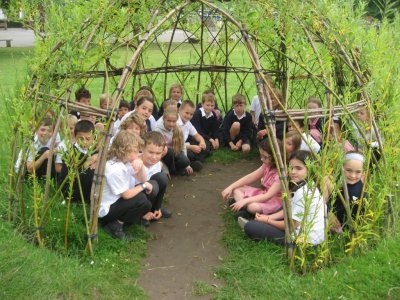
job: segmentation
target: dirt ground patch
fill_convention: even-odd
[[[207,163],[202,171],[191,177],[174,177],[171,181],[167,192],[168,206],[174,213],[171,219],[164,219],[151,225],[149,230],[154,237],[148,244],[148,255],[144,261],[138,284],[143,287],[151,299],[207,299],[211,296],[198,297],[194,293],[194,287],[197,281],[216,286],[225,284],[214,277],[214,267],[219,264],[226,253],[220,242],[224,228],[223,220],[221,216],[224,211],[224,203],[221,199],[220,192],[230,183],[258,167],[259,162],[255,161],[244,161],[228,165],[223,165],[216,163]]]

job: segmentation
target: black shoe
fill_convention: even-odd
[[[106,232],[111,236],[114,238],[124,240],[130,240],[133,238],[132,237],[126,234],[123,230],[123,224],[122,224],[116,220],[106,224],[103,228],[105,232]]]
[[[150,225],[150,221],[143,219],[141,219],[140,224],[145,227],[149,227]]]
[[[190,163],[191,168],[192,166],[193,171],[198,172],[201,170],[202,170],[203,166],[203,164],[199,161],[194,161]]]
[[[166,207],[162,207],[161,209],[162,217],[165,218],[170,218],[172,216],[172,212],[167,208]]]
[[[228,206],[230,206],[236,202],[234,198],[228,198],[227,203]]]

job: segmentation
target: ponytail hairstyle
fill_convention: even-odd
[[[182,131],[179,125],[176,124],[174,128],[173,127],[172,147],[176,155],[177,154],[184,150],[183,149],[183,144],[184,144]],[[170,106],[169,105],[164,112],[163,117],[164,118],[167,116],[174,116],[178,119],[178,112],[177,108]]]

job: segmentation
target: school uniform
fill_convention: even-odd
[[[71,201],[73,202],[82,203],[82,200],[87,203],[90,203],[90,197],[92,184],[95,170],[90,168],[86,168],[84,165],[87,161],[89,157],[86,149],[82,149],[76,142],[71,149],[67,150],[64,144],[63,148],[66,150],[62,156],[62,164],[61,171],[59,175],[59,184],[62,184],[68,176],[70,166],[71,167],[76,167],[78,172],[77,177],[74,178],[72,182],[66,182],[61,190],[65,198],[69,196],[70,183],[72,187]],[[58,154],[55,163],[59,163],[60,159]],[[74,151],[71,157],[68,152],[68,151]],[[80,191],[81,186],[82,192],[82,197]],[[79,188],[79,181],[81,183]]]
[[[167,148],[168,148],[167,153],[162,159],[162,160],[167,167],[170,173],[173,174],[179,173],[185,169],[191,164],[186,154],[187,151],[185,142],[183,141],[182,150],[179,154],[174,152],[172,143],[173,139],[173,130],[167,130],[164,126],[164,121],[162,116],[156,123],[155,130],[156,131],[160,132],[163,136],[166,142]],[[183,139],[183,135],[182,138]]]
[[[194,136],[198,133],[196,129],[191,122],[192,121],[183,122],[180,116],[179,117],[177,123],[180,127],[182,131],[183,135],[184,142],[193,145],[198,145],[198,143],[194,138]],[[206,148],[205,150],[201,150],[200,153],[195,153],[192,151],[188,149],[186,152],[188,157],[191,162],[193,161],[197,161],[204,162],[205,158],[209,156],[211,151],[210,147],[210,143],[208,143],[208,148],[206,142]]]
[[[351,216],[354,219],[356,216],[359,206],[358,202],[361,198],[363,187],[363,183],[361,179],[357,183],[351,184],[347,184],[347,188],[348,192]],[[345,206],[343,203],[342,198],[345,199],[343,189],[340,190],[340,195],[337,195],[333,203],[333,211],[339,221],[342,225],[349,220],[346,211]],[[367,193],[364,193],[363,197],[367,197]],[[362,210],[359,212],[362,213]]]
[[[282,141],[283,139],[285,127],[285,121],[276,121],[275,125],[276,133],[276,137],[280,140]],[[258,121],[258,125],[257,130],[258,131],[265,129],[266,129],[266,124],[265,126],[264,118],[263,114],[260,114]]]
[[[199,134],[203,137],[205,141],[209,141],[210,139],[214,139],[218,138],[219,123],[216,116],[214,112],[212,112],[208,115],[205,114],[204,108],[200,107],[202,108],[197,109],[194,114],[192,119],[191,122]]]
[[[228,112],[224,118],[219,135],[219,138],[222,145],[227,145],[231,142],[230,135],[230,131],[231,127],[234,122],[240,122],[240,131],[238,135],[232,142],[235,143],[240,140],[242,140],[242,144],[249,144],[251,138],[252,132],[252,117],[249,113],[245,111],[243,115],[239,117],[233,109]]]
[[[168,182],[168,176],[162,170],[162,165],[161,160],[155,164],[149,167],[144,166],[147,173],[147,181],[151,183],[153,187],[152,192],[146,195],[152,204],[151,212],[161,209],[162,204],[165,193],[167,188]]]
[[[36,133],[35,135],[33,143],[33,153],[31,147],[27,152],[26,163],[30,163],[37,160],[49,149],[50,151],[52,138],[50,137],[48,141],[44,144],[41,143]],[[35,170],[35,173],[38,178],[43,178],[46,176],[48,159],[46,159],[39,168]],[[24,152],[20,151],[15,165],[15,171],[18,172],[21,167],[23,157],[23,153]],[[60,143],[60,136],[57,132],[55,143],[54,151],[56,152]],[[51,173],[51,177],[55,177],[55,161],[53,158],[52,162]]]
[[[99,219],[100,223],[105,224],[113,221],[118,220],[127,224],[139,224],[143,216],[151,210],[151,203],[147,198],[144,192],[141,192],[129,199],[123,199],[121,194],[134,187],[136,183],[133,177],[135,175],[133,169],[130,164],[124,164],[122,161],[108,160],[105,167],[105,180],[99,212]]]
[[[303,131],[302,136],[303,136],[299,150],[303,150],[306,151],[311,152],[311,148],[313,152],[317,153],[319,152],[321,147],[312,137],[312,136],[304,132]]]

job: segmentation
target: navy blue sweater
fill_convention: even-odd
[[[222,145],[231,143],[230,134],[230,128],[234,122],[240,122],[240,132],[236,140],[242,140],[242,142],[249,142],[251,137],[253,124],[252,121],[252,117],[250,113],[246,112],[244,117],[239,120],[235,114],[233,110],[230,110],[224,118],[219,135],[220,140]]]
[[[191,122],[201,136],[206,140],[214,139],[218,137],[219,123],[216,116],[214,112],[212,112],[212,117],[207,118],[202,116],[202,113],[200,109],[197,109],[194,114],[192,119]]]

